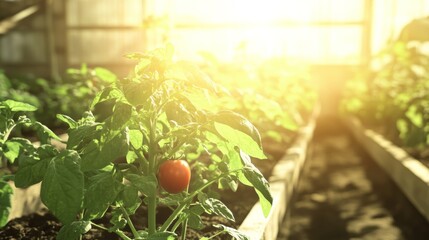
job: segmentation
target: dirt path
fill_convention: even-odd
[[[297,195],[288,219],[282,228],[278,240],[292,240],[321,239],[326,240],[349,239],[393,240],[406,239],[414,240],[423,239],[429,239],[429,224],[422,218],[388,178],[353,141],[353,140],[340,125],[331,123],[320,126],[316,133],[309,159],[302,179],[300,183]]]

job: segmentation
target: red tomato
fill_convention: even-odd
[[[161,164],[159,168],[158,175],[158,179],[160,184],[167,192],[172,193],[178,193],[184,191],[188,186],[190,181],[191,175],[189,164],[184,160],[168,160]]]

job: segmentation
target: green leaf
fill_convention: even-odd
[[[89,180],[88,186],[85,192],[84,199],[84,208],[86,209],[85,214],[85,219],[92,219],[101,218],[104,214],[108,208],[114,201],[122,189],[122,185],[115,177],[111,172],[103,172],[96,175],[92,176]]]
[[[112,210],[110,222],[113,226],[112,225],[109,229],[110,232],[115,232],[116,230],[124,228],[127,224],[127,222],[125,218],[123,216],[123,211],[119,208],[115,208]]]
[[[97,102],[93,107],[92,113],[96,116],[97,121],[103,121],[109,117],[113,114],[113,110],[115,105],[118,99],[112,98],[110,99],[109,99]]]
[[[80,158],[76,151],[65,150],[52,159],[44,176],[41,188],[41,197],[42,201],[48,208],[62,223],[67,224],[72,222],[80,211],[82,206],[83,198],[84,179],[83,174],[80,169],[79,162]]]
[[[3,104],[7,106],[12,112],[25,111],[35,111],[38,109],[34,106],[26,103],[16,101],[9,99],[3,102]]]
[[[7,182],[0,180],[0,228],[6,225],[9,215],[11,207],[11,197],[13,193],[13,190]]]
[[[261,159],[265,159],[267,158],[262,150],[262,146],[258,144],[255,140],[248,135],[227,125],[221,123],[215,122],[214,125],[217,133],[227,141],[237,147],[251,156]]]
[[[34,126],[36,130],[41,143],[44,144],[45,144],[49,143],[49,139],[51,138],[61,141],[61,139],[51,130],[40,122],[36,122],[32,124]]]
[[[204,209],[206,213],[210,214],[214,214],[213,213],[219,216],[221,216],[231,221],[235,221],[235,219],[232,212],[230,211],[226,205],[219,200],[214,198],[205,198],[207,199],[202,199],[201,205]]]
[[[129,144],[127,133],[124,131],[111,139],[104,142],[100,142],[96,140],[91,141],[83,150],[82,155],[81,167],[82,171],[86,171],[100,169],[108,165],[113,161],[120,157],[127,155]]]
[[[121,102],[117,102],[114,108],[113,113],[113,114],[106,123],[109,129],[118,130],[122,130],[130,119],[132,114],[132,106],[126,103]]]
[[[200,229],[204,228],[204,224],[203,224],[201,216],[193,213],[191,212],[188,216],[188,226],[193,229]]]
[[[43,145],[37,149],[39,157],[31,156],[24,156],[19,158],[19,167],[16,173],[15,178],[15,186],[21,188],[25,188],[42,181],[44,177],[50,162],[58,153],[58,152],[53,146],[49,145]]]
[[[123,88],[124,88],[124,94],[126,98],[131,104],[135,106],[139,105],[143,105],[151,95],[151,90],[149,85],[150,84],[130,82],[132,83],[125,84]]]
[[[131,185],[135,187],[143,194],[147,196],[152,196],[156,195],[157,189],[157,179],[155,175],[144,176],[136,174],[129,173],[125,175],[125,178],[130,181]]]
[[[220,229],[225,232],[232,237],[237,240],[250,240],[250,238],[244,234],[233,228],[228,227],[221,224],[215,224],[213,226],[219,229]]]
[[[63,225],[63,226],[58,233],[57,237],[55,238],[58,240],[75,240],[80,239],[81,235],[86,233],[87,232],[91,229],[91,222],[89,221],[74,221],[70,223]]]
[[[133,186],[127,185],[125,185],[123,190],[120,195],[119,199],[122,203],[122,206],[126,209],[129,214],[134,214],[135,212],[141,204],[142,202],[141,198],[138,195],[138,189]]]
[[[261,204],[263,209],[262,209],[265,216],[268,216],[273,200],[272,196],[269,190],[269,183],[259,171],[256,167],[247,167],[243,168],[243,173],[245,177],[254,187],[257,193],[262,204]]]
[[[3,148],[3,153],[6,158],[9,159],[10,163],[13,163],[20,153],[20,148],[21,144],[18,142],[10,141],[6,141],[6,142]]]
[[[129,131],[129,136],[131,145],[136,149],[140,149],[142,147],[143,143],[143,133],[141,131],[132,129],[132,130]]]
[[[104,68],[99,67],[95,67],[97,68],[94,68],[94,71],[97,77],[98,77],[103,81],[107,83],[112,83],[116,81],[117,80],[117,76],[115,74],[108,70]]]
[[[77,127],[77,122],[75,120],[68,116],[63,114],[58,114],[56,115],[57,119],[58,119],[63,122],[68,124],[70,129],[71,127],[72,129]]]
[[[212,116],[213,121],[227,125],[234,129],[242,132],[249,136],[262,148],[261,139],[260,135],[258,131],[254,125],[251,122],[241,115],[237,113],[230,111],[222,111]]]
[[[69,130],[68,133],[69,137],[67,143],[67,147],[68,149],[72,149],[78,146],[83,142],[88,139],[92,139],[95,138],[100,135],[99,130],[98,132],[96,123],[91,125],[83,125]]]

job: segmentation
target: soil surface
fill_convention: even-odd
[[[278,240],[297,240],[316,239],[327,240],[352,239],[391,240],[408,239],[412,240],[429,239],[429,224],[417,211],[388,177],[353,140],[337,119],[324,119],[318,124],[310,153],[310,157],[305,168],[294,202],[285,222],[280,231]]]

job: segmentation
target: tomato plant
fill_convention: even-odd
[[[37,133],[42,144],[47,144],[51,138],[60,139],[54,133],[45,126],[39,122],[30,120],[27,116],[22,114],[22,112],[34,112],[37,108],[29,104],[8,99],[10,100],[0,101],[0,167],[0,227],[6,224],[9,214],[9,210],[11,206],[10,197],[13,193],[12,188],[8,185],[7,180],[11,180],[14,178],[8,170],[8,164],[14,164],[16,160],[32,162],[37,160],[38,152],[48,149],[52,150],[52,146],[43,147],[39,149],[36,149],[29,140],[19,137],[13,137],[12,134],[17,128],[22,126],[32,128],[37,131]]]
[[[69,137],[66,150],[58,152],[45,142],[30,156],[18,154],[19,167],[15,175],[15,185],[24,188],[41,181],[41,200],[47,207],[63,224],[57,239],[77,239],[91,228],[96,227],[115,233],[123,239],[130,239],[123,230],[126,225],[130,229],[134,239],[170,239],[185,238],[187,228],[201,228],[201,214],[216,214],[234,222],[234,214],[212,193],[219,188],[236,190],[239,183],[253,187],[258,195],[265,215],[269,213],[272,200],[267,181],[251,161],[251,157],[264,159],[260,135],[255,126],[239,113],[208,108],[201,105],[215,101],[223,88],[212,80],[195,65],[182,61],[173,61],[173,48],[169,46],[146,54],[132,54],[127,57],[139,61],[134,69],[126,78],[114,82],[96,94],[89,111],[77,120],[67,115],[57,114],[58,119],[67,124]],[[188,185],[187,174],[184,183],[171,188],[163,183],[163,170],[166,165],[170,171],[187,170],[186,162],[194,174]],[[142,204],[147,206],[148,226],[137,230],[130,218]],[[162,225],[157,225],[156,212],[159,207],[172,208],[172,213]],[[104,216],[109,209],[111,217],[109,226],[101,226],[93,221]],[[236,230],[220,225],[218,231],[247,239]],[[182,159],[176,162],[170,159]]]
[[[187,189],[191,178],[191,171],[188,163],[184,160],[167,160],[160,165],[158,172],[158,179],[161,187],[170,193],[179,193]]]
[[[392,43],[375,59],[378,66],[377,69],[366,76],[362,76],[350,82],[348,87],[343,105],[343,110],[353,113],[361,119],[366,125],[377,128],[380,131],[388,138],[396,144],[409,147],[420,149],[427,147],[429,143],[429,124],[429,117],[428,113],[429,107],[428,95],[429,91],[429,57],[427,47],[429,46],[427,42],[406,42],[399,40]]]
[[[317,95],[315,89],[305,68],[291,64],[285,59],[272,59],[266,60],[261,63],[246,62],[224,63],[220,61],[213,55],[209,53],[203,53],[202,55],[205,60],[202,69],[218,83],[226,86],[225,93],[221,96],[218,103],[220,107],[225,107],[243,115],[254,123],[257,128],[261,130],[263,139],[284,143],[290,142],[295,131],[304,124],[307,117],[312,110],[317,99]]]

